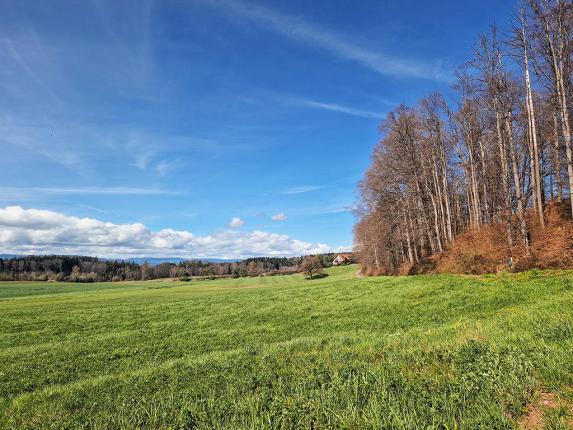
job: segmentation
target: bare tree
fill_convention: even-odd
[[[315,256],[306,256],[300,265],[300,270],[312,280],[313,276],[319,273],[323,270],[323,265],[319,257]]]
[[[558,118],[561,125],[561,130],[566,152],[570,202],[573,214],[573,155],[568,94],[570,97],[571,85],[571,54],[572,44],[571,40],[573,23],[573,7],[569,1],[561,0],[552,1],[548,0],[528,0],[528,4],[533,14],[535,29],[534,35],[537,43],[538,56],[541,57],[550,70],[550,74],[544,73],[551,78],[555,98]]]
[[[545,225],[544,211],[547,195],[560,201],[568,191],[573,209],[573,154],[570,122],[573,91],[573,3],[569,0],[523,0],[524,4],[510,37],[500,38],[494,25],[488,35],[478,39],[472,59],[459,70],[456,86],[457,98],[452,109],[439,93],[430,94],[414,106],[401,105],[388,114],[381,127],[382,138],[373,151],[371,165],[360,184],[360,202],[355,230],[355,242],[359,260],[374,272],[392,274],[406,271],[434,254],[448,249],[456,234],[467,229],[477,230],[490,223],[504,223],[508,257],[521,252],[526,256],[530,251],[530,220],[536,219],[542,230]],[[510,54],[519,68],[508,68],[504,63]],[[562,180],[565,176],[564,163],[567,167],[568,187]],[[515,237],[519,237],[523,246],[515,246]]]
[[[514,38],[510,42],[521,51],[524,77],[525,97],[525,104],[527,119],[527,131],[531,165],[530,170],[533,193],[533,202],[541,227],[544,228],[545,224],[543,210],[543,196],[541,176],[540,151],[538,141],[538,136],[531,80],[529,68],[529,44],[527,36],[527,24],[526,20],[525,9],[522,9],[520,15],[520,25],[514,27]]]

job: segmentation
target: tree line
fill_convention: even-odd
[[[573,102],[573,4],[571,0],[526,0],[520,4],[512,21],[512,27],[503,33],[494,25],[476,42],[471,59],[456,71],[451,101],[438,92],[430,94],[413,106],[401,105],[389,113],[381,125],[382,138],[373,150],[371,163],[359,186],[360,194],[355,231],[356,250],[360,262],[373,272],[393,274],[447,248],[458,233],[493,223],[503,223],[507,257],[529,254],[532,227],[545,229],[544,207],[549,200],[566,200],[573,209],[573,156],[571,126],[571,113]]]
[[[153,265],[147,263],[137,264],[129,261],[113,260],[103,260],[95,257],[79,256],[32,256],[0,259],[0,280],[94,282],[147,280],[165,278],[177,278],[187,280],[194,278],[240,277],[251,276],[272,275],[296,273],[303,270],[302,264],[304,257],[255,257],[233,262],[209,262],[197,260],[190,260],[177,263],[164,263]],[[324,268],[331,266],[336,254],[329,253],[316,256]]]

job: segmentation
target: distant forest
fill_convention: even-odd
[[[101,260],[95,257],[75,256],[54,256],[30,256],[0,259],[0,281],[19,280],[46,281],[95,282],[146,280],[164,278],[177,278],[185,280],[196,278],[236,277],[287,274],[298,272],[304,257],[255,257],[233,262],[205,262],[197,260],[191,260],[178,263],[164,263],[153,265],[145,263],[140,265],[129,261]],[[318,255],[324,267],[330,267],[337,254],[329,253]]]
[[[573,153],[572,130],[573,88],[573,4],[571,0],[526,0],[519,4],[511,27],[501,32],[494,26],[475,43],[472,58],[457,70],[453,97],[433,92],[413,106],[400,105],[387,115],[381,126],[382,138],[373,151],[371,164],[360,185],[361,196],[355,233],[355,242],[358,259],[369,273],[404,274],[427,258],[445,251],[460,233],[479,230],[489,225],[498,225],[504,256],[510,263],[513,258],[526,259],[531,253],[533,231],[544,231],[548,218],[544,211],[548,202],[566,202],[573,208]]]

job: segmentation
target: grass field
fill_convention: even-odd
[[[448,275],[382,278],[356,278],[356,266],[329,269],[327,277],[310,281],[299,275],[189,282],[160,281],[100,284],[0,283],[0,428],[249,428],[365,429],[374,428],[513,429],[538,392],[553,393],[566,403],[572,401],[573,371],[573,272],[538,272],[470,277]],[[542,411],[547,428],[565,428],[569,411],[564,407]]]

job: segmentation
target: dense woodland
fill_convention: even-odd
[[[372,273],[399,273],[446,249],[459,233],[470,230],[476,231],[492,223],[504,226],[502,235],[507,259],[528,255],[531,249],[531,228],[545,229],[544,207],[551,201],[565,201],[573,208],[573,153],[571,132],[573,101],[573,4],[571,0],[527,0],[517,6],[512,28],[500,30],[494,26],[474,44],[473,58],[457,70],[453,96],[431,93],[414,106],[400,105],[393,110],[381,124],[382,139],[374,149],[371,164],[360,184],[361,195],[355,237],[359,261]]]
[[[164,278],[177,278],[181,279],[254,276],[285,274],[298,272],[302,270],[303,257],[255,257],[233,262],[208,262],[197,260],[191,260],[178,263],[164,263],[153,265],[145,263],[141,265],[129,261],[103,260],[94,257],[74,256],[36,256],[30,256],[4,259],[0,259],[0,280],[70,281],[75,282],[92,282],[146,280]],[[322,254],[317,256],[323,267],[329,267],[337,254]]]

